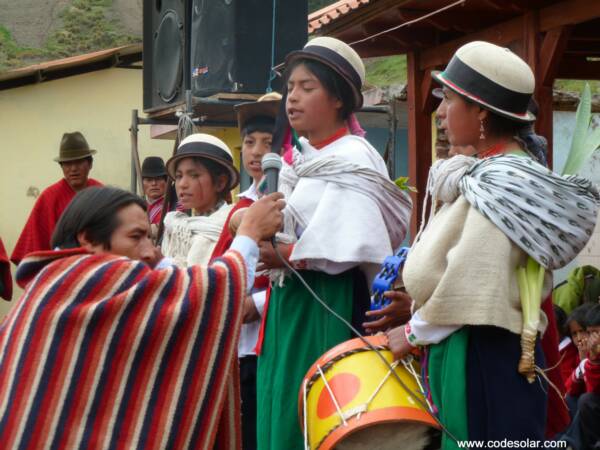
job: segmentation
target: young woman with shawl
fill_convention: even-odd
[[[178,211],[169,212],[164,219],[165,231],[162,243],[162,251],[165,256],[171,258],[178,267],[186,267],[193,264],[206,264],[210,259],[224,224],[233,206],[227,203],[229,192],[236,187],[239,181],[239,174],[234,165],[230,149],[223,141],[211,135],[199,133],[190,135],[181,142],[175,155],[168,160],[166,164],[168,174],[174,180],[178,199],[183,209],[191,211],[191,215]]]
[[[286,59],[285,120],[301,138],[293,140],[294,146],[284,146],[284,164],[280,174],[279,190],[286,195],[287,208],[284,214],[284,232],[278,236],[278,250],[301,271],[302,276],[324,301],[346,320],[362,323],[369,300],[367,285],[385,257],[393,253],[405,237],[411,209],[410,198],[390,181],[384,161],[378,153],[365,139],[352,113],[362,106],[361,88],[365,72],[361,59],[348,45],[336,39],[320,37],[310,41],[302,50],[290,54]],[[303,449],[303,439],[298,420],[298,394],[303,376],[316,359],[332,347],[352,337],[350,330],[316,301],[298,279],[284,270],[269,242],[261,246],[261,260],[265,267],[271,268],[274,282],[266,314],[266,325],[258,369],[258,449]]]
[[[550,293],[551,281],[550,270],[564,266],[584,248],[594,227],[598,210],[598,193],[589,182],[575,177],[563,178],[553,173],[532,159],[537,150],[518,137],[521,129],[536,119],[527,109],[535,84],[534,75],[526,63],[507,49],[485,42],[472,42],[459,49],[443,72],[434,72],[433,77],[443,85],[443,100],[437,111],[452,146],[471,146],[477,150],[476,158],[462,155],[438,162],[431,168],[428,191],[432,198],[432,214],[417,237],[404,267],[403,278],[407,290],[414,302],[414,314],[409,323],[388,333],[391,347],[397,357],[404,356],[414,345],[425,346],[430,393],[441,420],[458,440],[545,439],[547,387],[541,382],[530,383],[518,371],[523,318],[516,271],[531,256],[548,270],[543,295]],[[538,340],[535,353],[536,364],[544,368],[544,360]],[[443,435],[443,448],[459,448],[447,435]],[[545,315],[540,322],[539,332],[544,332],[547,322]]]

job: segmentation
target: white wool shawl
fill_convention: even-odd
[[[234,205],[223,204],[218,210],[208,216],[190,216],[181,212],[169,212],[165,217],[165,231],[161,248],[164,256],[171,258],[178,267],[187,267],[195,264],[206,265],[209,261],[215,246],[219,238],[229,213]]]
[[[391,255],[402,242],[407,232],[412,205],[410,198],[406,192],[400,190],[389,178],[385,164],[378,152],[364,139],[358,136],[348,135],[319,150],[312,147],[305,138],[301,138],[302,153],[295,149],[293,165],[285,164],[281,172],[279,188],[286,196],[287,206],[284,212],[285,218],[284,235],[279,237],[284,241],[296,243],[291,256],[291,261],[308,260],[325,260],[337,263],[354,263],[363,267],[372,265],[377,269],[386,256]]]

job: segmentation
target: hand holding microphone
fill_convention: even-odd
[[[264,175],[266,179],[267,187],[266,195],[248,208],[242,209],[232,216],[230,223],[230,229],[232,233],[236,232],[241,235],[246,235],[252,238],[256,241],[273,239],[276,232],[280,230],[283,222],[283,215],[281,211],[285,206],[283,195],[277,192],[278,178],[279,172],[282,166],[281,157],[274,153],[267,153],[262,160],[262,167]]]

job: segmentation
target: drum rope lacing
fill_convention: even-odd
[[[336,312],[319,297],[298,272],[281,254],[276,246],[273,246],[276,254],[281,261],[298,279],[313,297],[316,300],[330,313],[339,320],[351,330],[370,350],[374,351],[381,361],[391,370],[391,365],[383,355],[380,350],[374,346],[350,323]],[[458,439],[454,436],[431,410],[428,402],[422,401],[416,393],[405,384],[397,373],[392,369],[392,374],[407,394],[411,397],[429,413],[431,417],[439,426],[442,431],[454,442],[458,445]],[[306,434],[306,426],[305,428],[305,436]],[[309,446],[306,450],[310,450]]]

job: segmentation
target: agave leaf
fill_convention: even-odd
[[[581,168],[587,158],[586,155],[592,155],[585,145],[591,118],[591,91],[588,83],[586,83],[582,92],[580,102],[577,109],[576,116],[576,121],[571,146],[566,163],[563,169],[563,174],[576,174]]]
[[[584,159],[584,163],[600,146],[600,125],[588,134],[584,146],[586,150],[585,158]]]

